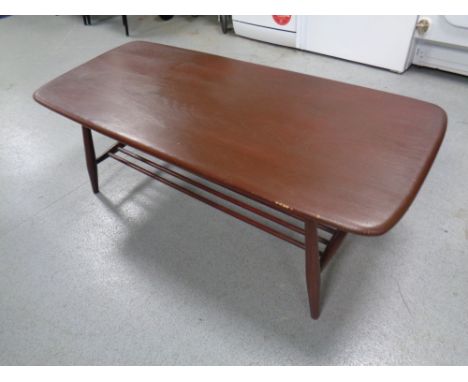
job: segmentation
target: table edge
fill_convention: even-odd
[[[330,219],[326,219],[319,215],[305,213],[283,205],[277,201],[267,200],[246,190],[241,189],[215,177],[204,174],[187,163],[181,161],[167,153],[159,151],[127,136],[116,133],[61,108],[51,104],[41,97],[41,90],[77,68],[99,57],[123,46],[130,44],[141,43],[159,45],[164,45],[143,41],[134,41],[119,46],[103,53],[73,68],[59,76],[47,82],[33,93],[33,99],[43,106],[73,121],[111,138],[135,148],[147,154],[155,157],[174,165],[195,175],[261,203],[267,206],[303,220],[313,219],[320,223],[343,231],[366,236],[378,236],[387,232],[397,224],[408,210],[422,186],[428,174],[440,148],[447,128],[448,119],[445,110],[435,104],[413,98],[366,87],[325,78],[325,80],[380,92],[427,104],[441,113],[443,122],[437,139],[430,154],[427,158],[423,168],[413,186],[408,194],[386,220],[377,225],[367,226],[360,224],[345,224]],[[285,71],[310,77],[322,78],[315,76],[310,76],[306,74],[240,60],[198,51],[197,52],[249,64],[262,66],[272,69]],[[165,45],[172,48],[190,51],[192,50]]]

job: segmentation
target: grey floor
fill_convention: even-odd
[[[150,17],[129,17],[132,36],[126,39],[119,17],[101,21],[86,28],[79,17],[12,17],[0,20],[0,364],[468,364],[468,78],[414,66],[403,75],[327,57],[221,34],[214,18],[179,17],[165,23]],[[303,268],[303,255],[300,250],[115,163],[106,160],[100,168],[101,195],[92,195],[86,172],[79,126],[39,106],[32,99],[33,90],[59,74],[109,49],[135,38],[204,51],[384,90],[437,103],[447,111],[449,118],[447,135],[437,159],[413,206],[394,229],[380,238],[350,236],[324,274],[322,316],[316,323],[309,318]],[[108,146],[107,139],[97,138],[98,149]]]

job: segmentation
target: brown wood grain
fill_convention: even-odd
[[[192,51],[146,42],[131,42],[108,52],[66,73],[37,90],[33,96],[39,103],[83,125],[264,203],[282,208],[304,219],[313,219],[340,230],[368,235],[377,235],[386,232],[400,219],[412,202],[431,166],[444,136],[447,120],[445,112],[436,105],[405,97],[320,78]]]

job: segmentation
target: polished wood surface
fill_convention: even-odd
[[[40,88],[33,96],[39,103],[81,124],[140,150],[165,160],[264,203],[286,210],[291,214],[349,232],[368,235],[383,234],[399,220],[410,205],[428,172],[442,141],[447,121],[445,112],[436,105],[400,96],[320,78],[192,51],[146,42],[131,42],[108,52],[68,72]]]

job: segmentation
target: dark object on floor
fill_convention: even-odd
[[[128,38],[129,35],[129,31],[127,15],[122,15],[122,21],[125,29],[125,33]]]
[[[127,36],[129,36],[129,27],[128,22],[127,15],[123,15],[122,17],[122,21],[125,28],[126,37]],[[162,15],[158,16],[163,20],[166,21],[171,19],[175,16],[171,15]]]
[[[122,22],[124,26],[126,36],[129,36],[129,31],[128,20],[126,15],[122,15]],[[91,16],[89,15],[84,15],[82,16],[84,24],[84,25],[89,26],[87,25],[92,25],[91,20]]]
[[[221,27],[223,33],[226,34],[231,29],[230,26],[231,16],[229,15],[219,15],[219,20]]]

